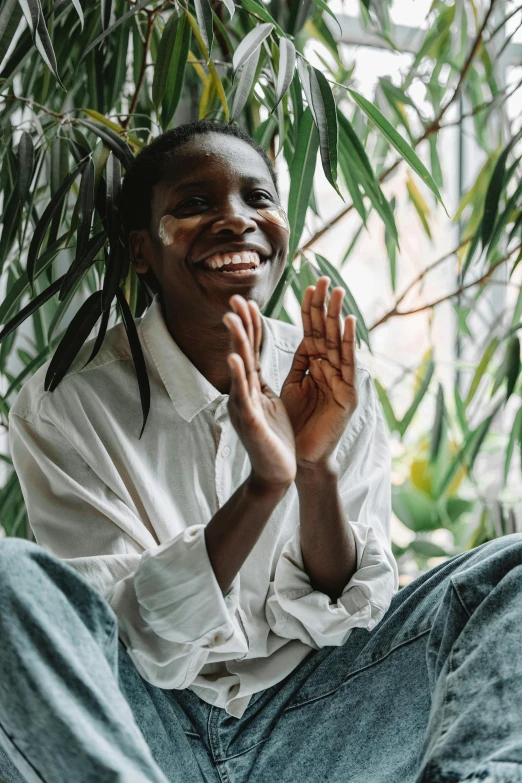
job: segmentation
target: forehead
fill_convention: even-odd
[[[271,174],[261,155],[246,142],[236,137],[217,133],[206,133],[193,137],[177,149],[165,166],[163,176],[159,183],[175,190],[190,182],[195,176],[202,175],[207,181],[215,178],[223,184],[228,180],[261,180],[272,184]]]

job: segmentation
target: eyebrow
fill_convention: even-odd
[[[207,179],[199,180],[194,181],[194,180],[187,179],[186,181],[172,183],[169,188],[169,191],[180,191],[206,186],[209,184]],[[272,179],[269,176],[260,178],[255,176],[247,176],[243,178],[243,182],[248,185],[264,183],[269,183],[273,185]]]

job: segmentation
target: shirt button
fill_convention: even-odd
[[[215,637],[214,640],[214,644],[219,644],[223,642],[224,640],[222,634],[218,633]]]
[[[231,450],[229,446],[225,446],[222,451],[221,454],[221,455],[223,458],[227,458],[230,454]]]

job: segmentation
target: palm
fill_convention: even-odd
[[[340,317],[343,294],[343,289],[334,289],[325,318],[324,303],[329,279],[324,277],[318,280],[317,287],[310,287],[306,290],[302,307],[304,337],[296,352],[291,369],[281,391],[281,399],[289,415],[294,432],[297,462],[303,464],[315,464],[327,460],[337,445],[357,405],[356,363],[354,350],[355,336],[355,319],[352,315],[346,319],[344,335],[341,336]]]

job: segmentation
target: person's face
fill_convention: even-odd
[[[162,180],[153,189],[149,230],[131,231],[129,239],[136,269],[140,273],[151,269],[159,282],[164,302],[178,312],[190,312],[208,322],[221,320],[223,313],[230,310],[229,299],[235,293],[254,300],[261,309],[267,303],[284,269],[288,247],[288,225],[268,169],[262,158],[247,142],[217,132],[196,136],[177,150],[172,161],[166,166]],[[242,264],[225,263],[217,269],[208,268],[209,257],[219,263],[233,259],[238,262],[238,254]],[[257,263],[258,258],[261,264],[249,271],[238,271]]]

